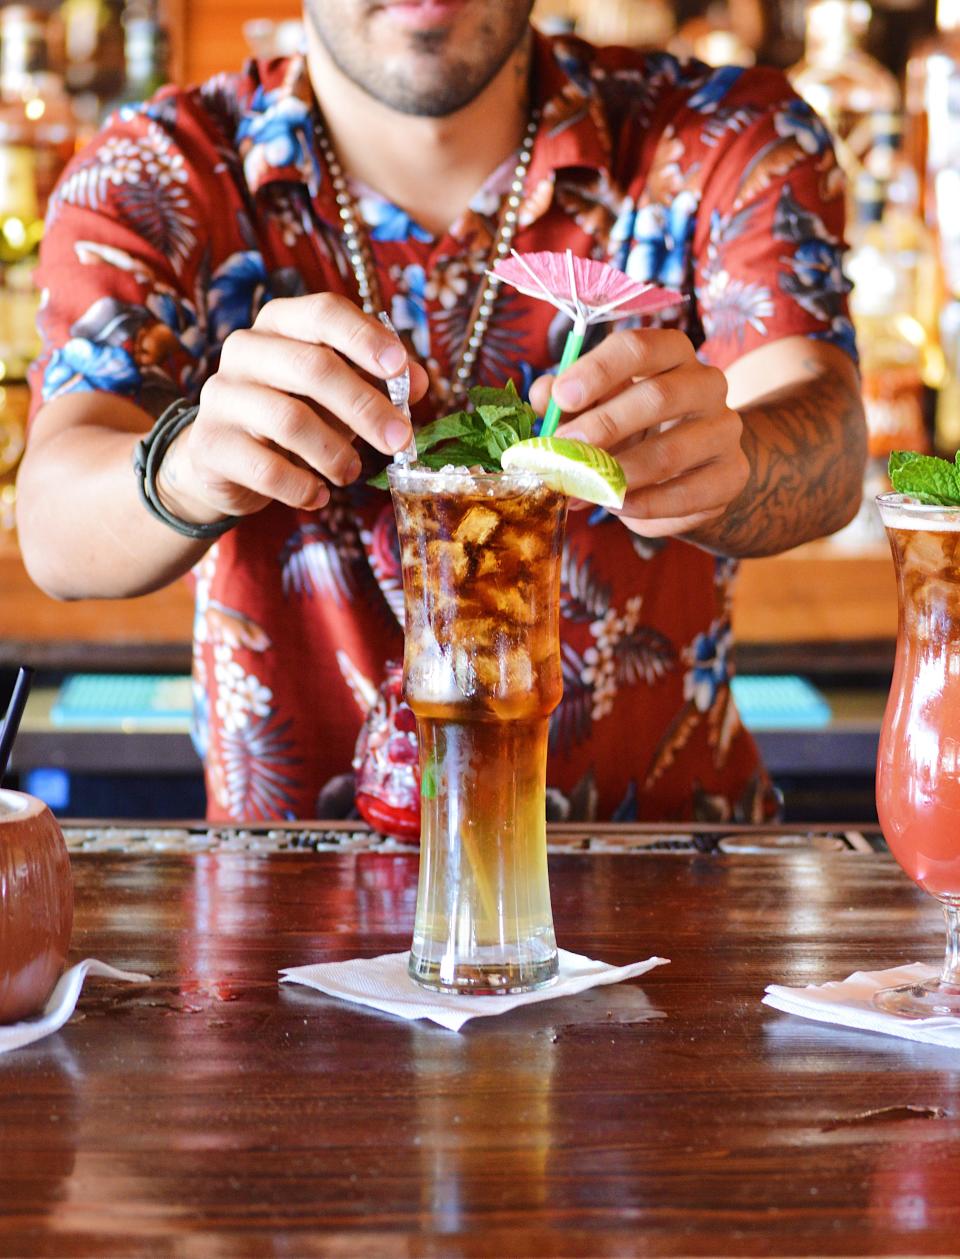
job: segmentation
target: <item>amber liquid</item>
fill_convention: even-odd
[[[546,859],[545,786],[549,715],[559,702],[562,690],[559,649],[559,578],[565,500],[528,478],[488,477],[464,478],[464,491],[429,490],[417,494],[393,485],[401,537],[406,608],[405,695],[418,720],[422,787],[421,869],[410,974],[427,987],[481,993],[524,991],[553,981],[557,968]]]

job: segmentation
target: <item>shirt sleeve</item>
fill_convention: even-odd
[[[702,159],[703,182],[694,240],[694,290],[704,339],[699,352],[703,359],[723,368],[753,349],[785,337],[799,335],[836,345],[856,360],[857,350],[846,299],[851,285],[843,274],[845,186],[826,127],[776,70],[745,71],[726,94],[720,108],[700,112],[696,131]]]
[[[196,396],[206,374],[209,346],[196,296],[207,249],[203,189],[191,147],[179,133],[182,94],[168,93],[143,106],[120,109],[86,150],[71,162],[50,200],[38,271],[41,299],[38,323],[42,350],[30,373],[33,413],[44,403],[76,391],[103,391],[128,397],[156,416],[175,398]]]

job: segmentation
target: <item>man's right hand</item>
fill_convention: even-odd
[[[362,464],[353,444],[358,436],[388,456],[407,447],[412,437],[411,425],[370,378],[384,380],[397,375],[408,365],[408,353],[395,335],[340,294],[323,293],[291,299],[275,299],[264,306],[251,329],[233,332],[224,343],[218,371],[203,386],[197,419],[176,439],[161,464],[157,483],[167,509],[193,523],[210,523],[231,515],[250,515],[274,500],[305,511],[319,509],[329,500],[329,485],[347,485],[359,476]],[[428,377],[421,365],[410,362],[412,401],[426,393]]]

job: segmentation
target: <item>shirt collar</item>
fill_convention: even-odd
[[[317,145],[315,131],[318,115],[305,58],[299,56],[288,59],[252,63],[251,89],[236,132],[236,146],[242,162],[246,183],[253,196],[274,183],[297,183],[305,185],[325,218],[337,220],[336,204]],[[605,112],[592,70],[594,51],[590,45],[571,37],[551,39],[534,32],[535,98],[541,110],[541,123],[531,159],[528,187],[532,189],[545,181],[552,183],[558,169],[578,168],[609,173],[611,142]]]

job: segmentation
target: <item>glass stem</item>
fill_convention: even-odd
[[[947,940],[945,959],[940,979],[942,983],[960,990],[960,903],[943,903],[944,914],[946,922]]]

